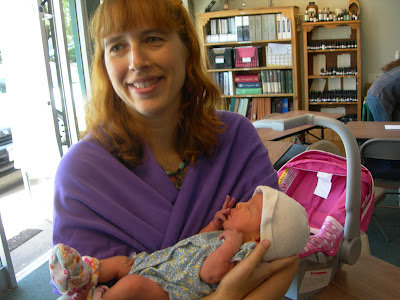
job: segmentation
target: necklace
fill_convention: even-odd
[[[178,169],[175,171],[165,171],[166,174],[174,184],[177,190],[180,191],[183,181],[184,175],[184,171],[188,163],[186,160],[183,160],[180,164]]]

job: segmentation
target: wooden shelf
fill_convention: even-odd
[[[243,71],[251,71],[270,70],[278,70],[276,69],[283,70],[289,70],[293,69],[293,66],[276,66],[272,67],[260,67],[242,68],[224,69],[209,69],[208,71],[212,73],[213,72],[217,72],[232,71],[236,72]]]
[[[358,49],[356,48],[347,48],[343,49],[333,49],[317,50],[307,50],[308,53],[318,53],[335,52],[357,52]]]
[[[297,110],[301,109],[301,100],[299,96],[299,56],[298,31],[296,17],[298,13],[298,7],[294,6],[285,6],[283,7],[255,8],[226,10],[203,13],[198,14],[198,30],[203,47],[203,56],[207,57],[207,53],[210,48],[215,48],[251,46],[259,46],[263,48],[262,55],[259,67],[237,68],[215,69],[207,69],[213,76],[217,76],[216,72],[230,72],[234,75],[259,74],[261,83],[261,72],[267,70],[292,70],[292,79],[293,93],[274,93],[251,95],[222,95],[222,99],[229,102],[231,98],[289,98],[289,102],[293,102],[293,109]],[[217,19],[229,18],[239,16],[266,15],[270,14],[281,14],[290,20],[290,24],[291,38],[257,40],[238,42],[234,41],[214,42],[208,42],[214,40],[206,40],[207,30],[213,19]],[[276,43],[286,44],[290,44],[292,49],[291,60],[292,66],[267,66],[265,48],[269,44],[278,44]]]
[[[277,93],[275,94],[265,94],[247,95],[222,95],[223,98],[256,98],[277,97],[293,97],[293,93]]]
[[[246,46],[259,45],[263,45],[267,43],[289,43],[293,40],[289,39],[282,39],[278,40],[267,40],[253,41],[233,42],[228,42],[208,43],[203,44],[207,47],[214,47],[233,46]]]
[[[346,114],[356,114],[358,119],[361,119],[362,100],[361,87],[361,35],[360,30],[361,20],[355,20],[357,21],[315,22],[302,23],[303,39],[304,61],[304,93],[305,109],[309,111],[311,106],[313,111],[327,106],[334,107],[344,106],[346,110]],[[336,78],[340,79],[340,86],[342,90],[346,90],[344,82],[349,82],[348,79],[355,80],[356,95],[357,101],[353,102],[309,102],[310,91],[313,80],[326,79],[325,87],[325,91],[329,90],[329,82],[338,86],[338,81],[329,81]],[[316,71],[314,69],[314,60],[316,56],[325,55],[326,68],[337,67],[337,56],[347,53],[350,57],[350,67],[357,70],[357,75],[310,75]],[[318,34],[318,40],[313,40],[313,31],[320,27],[331,29],[339,26],[346,26],[350,27],[350,36],[347,38],[337,38],[331,39],[336,35],[330,34],[325,40],[323,34]],[[312,42],[325,42],[323,41],[354,42],[358,48],[326,49],[313,50],[307,49]]]
[[[357,75],[310,75],[309,74],[308,79],[325,78],[353,78],[351,77],[356,78],[359,76]]]

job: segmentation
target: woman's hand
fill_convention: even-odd
[[[245,259],[236,265],[221,281],[216,291],[204,299],[243,299],[248,294],[256,288],[274,273],[287,267],[290,265],[294,264],[298,257],[297,255],[273,261],[268,263],[264,262],[260,263],[260,260],[270,247],[270,241],[264,240],[259,243],[251,254]],[[270,294],[274,294],[272,290]],[[291,282],[292,278],[289,279]]]

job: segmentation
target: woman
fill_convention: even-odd
[[[245,118],[229,112],[216,112],[214,107],[221,94],[207,73],[201,56],[200,47],[194,28],[185,9],[179,0],[104,0],[96,12],[90,26],[95,47],[92,74],[92,98],[87,108],[87,135],[63,157],[56,174],[53,233],[53,244],[64,243],[87,255],[103,258],[118,255],[128,255],[132,252],[151,252],[168,247],[185,238],[195,234],[212,220],[215,213],[220,209],[227,193],[241,202],[250,198],[256,186],[265,185],[278,188],[276,173],[269,160],[268,154],[252,124]],[[249,295],[267,291],[273,297],[283,295],[297,270],[297,260],[293,258],[279,261],[255,269],[254,261],[258,256],[259,251],[238,270],[252,277],[243,284],[237,275],[228,276],[214,294],[223,297],[239,287],[241,293],[235,292],[236,297],[243,296],[268,277],[266,281]],[[265,243],[261,243],[259,252],[265,251]],[[273,276],[268,275],[277,269]]]
[[[378,77],[369,89],[367,93],[367,100],[368,106],[371,111],[375,121],[395,121],[394,116],[400,109],[400,59],[398,58],[382,68],[383,73]]]

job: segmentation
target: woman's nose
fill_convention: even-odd
[[[149,65],[149,64],[145,49],[139,45],[132,45],[131,49],[131,53],[129,69],[132,70],[140,70]]]

